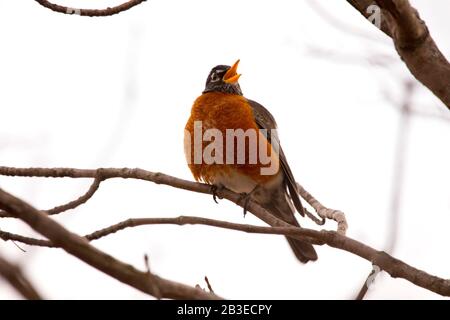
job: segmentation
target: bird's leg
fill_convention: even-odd
[[[218,204],[217,198],[221,199],[223,198],[219,196],[216,194],[224,189],[224,186],[220,184],[218,185],[211,185],[211,191],[213,196],[213,200]]]
[[[244,193],[240,193],[240,196],[238,201],[239,203],[243,202],[243,209],[244,219],[247,213],[247,208],[252,196],[259,187],[259,185],[257,185],[248,193],[242,192]]]

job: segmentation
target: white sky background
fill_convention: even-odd
[[[388,92],[395,101],[402,101],[402,81],[412,78],[397,56],[390,41],[365,21],[344,1],[320,1],[321,5],[336,18],[377,41],[339,31],[320,17],[305,0],[268,1],[152,0],[114,17],[92,18],[56,14],[31,1],[0,1],[0,28],[2,35],[0,58],[0,165],[23,167],[138,167],[192,180],[183,155],[183,131],[193,100],[202,92],[208,71],[217,64],[231,64],[240,57],[241,86],[246,96],[267,106],[277,119],[282,143],[296,178],[325,205],[344,211],[349,222],[348,235],[379,249],[385,248],[388,233],[395,145],[400,117],[395,105],[383,98]],[[371,268],[368,262],[348,253],[325,247],[317,247],[319,261],[305,265],[298,264],[283,237],[248,234],[199,226],[146,226],[123,231],[95,242],[95,246],[136,267],[143,268],[145,252],[150,255],[152,270],[160,276],[192,285],[203,284],[203,277],[207,275],[217,293],[228,298],[348,299],[354,297]],[[413,116],[406,155],[405,184],[401,200],[399,237],[394,255],[417,267],[445,278],[450,278],[450,256],[448,252],[450,215],[450,122]],[[55,218],[75,233],[84,234],[131,217],[161,217],[195,215],[243,223],[263,224],[249,214],[244,220],[241,208],[224,200],[217,206],[209,196],[138,181],[108,180],[88,203],[74,211],[64,213]],[[10,242],[0,242],[1,253],[20,265],[46,298],[143,298],[147,296],[99,272],[59,250],[25,247],[28,253],[21,252]],[[40,208],[46,209],[75,198],[87,190],[90,180],[0,178],[0,186]],[[411,1],[419,10],[444,54],[450,58],[448,1]],[[392,279],[384,273],[369,290],[368,299],[386,298],[427,299],[440,297],[405,281]],[[419,84],[413,106],[420,110],[446,114],[445,107]],[[111,6],[121,1],[57,1],[61,4],[82,7]],[[7,231],[35,235],[22,223],[0,220],[0,229]],[[367,57],[389,55],[394,62],[387,69],[368,63]],[[0,300],[20,297],[5,283],[0,280]],[[310,51],[311,47],[323,49],[324,57]],[[302,225],[318,228],[307,221],[301,220]],[[335,229],[335,223],[328,222],[325,227]]]

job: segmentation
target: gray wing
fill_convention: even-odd
[[[253,110],[255,121],[260,129],[264,129],[268,130],[268,134],[267,138],[270,143],[273,139],[278,143],[279,149],[279,156],[280,160],[281,168],[285,176],[285,183],[289,191],[289,194],[293,202],[295,207],[300,214],[304,217],[304,210],[302,205],[298,194],[296,185],[296,181],[286,159],[285,155],[282,149],[280,144],[278,135],[269,129],[276,129],[277,125],[275,120],[271,113],[264,107],[260,104],[252,100],[247,99],[249,103]]]

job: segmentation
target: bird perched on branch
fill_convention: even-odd
[[[195,101],[192,107],[190,117],[185,128],[185,152],[189,167],[195,179],[211,184],[217,188],[225,187],[255,201],[273,215],[294,226],[300,226],[294,215],[296,210],[304,217],[304,210],[298,194],[295,180],[279,142],[276,132],[276,122],[270,112],[260,104],[244,97],[238,82],[240,76],[237,72],[239,60],[232,66],[220,65],[213,68],[209,73],[204,91]],[[317,260],[317,253],[311,244],[300,240],[286,237],[296,257],[303,263]]]

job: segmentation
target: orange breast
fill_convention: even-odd
[[[219,174],[229,174],[232,169],[249,176],[258,183],[262,183],[273,178],[275,176],[267,175],[261,175],[261,168],[270,166],[270,164],[262,163],[259,155],[261,146],[264,146],[261,152],[265,152],[274,161],[278,161],[278,158],[272,149],[270,143],[259,133],[259,129],[254,119],[252,108],[244,97],[237,95],[215,92],[210,92],[202,95],[195,100],[192,108],[190,117],[185,128],[185,151],[189,167],[194,177],[198,181],[204,180],[207,183],[214,183],[214,177]],[[236,137],[234,140],[234,150],[231,150],[230,145],[227,146],[227,129],[237,130],[238,128],[250,133],[253,131],[256,139],[253,145],[255,148],[250,147],[250,138],[245,138],[245,148],[239,148]],[[216,159],[221,158],[223,163],[205,163],[205,152],[216,136],[219,131],[223,136],[222,150],[214,149],[212,154]],[[205,133],[208,129],[217,129],[210,141],[205,141],[206,136]],[[195,140],[201,132],[201,144],[194,148]],[[201,159],[201,163],[195,163],[196,157]],[[198,125],[201,121],[201,129],[200,131]],[[197,120],[197,131],[195,128],[195,124]],[[255,160],[254,156],[255,150],[257,156]],[[245,160],[242,164],[242,156]],[[197,134],[194,138],[195,130]],[[251,159],[254,163],[249,163]]]

